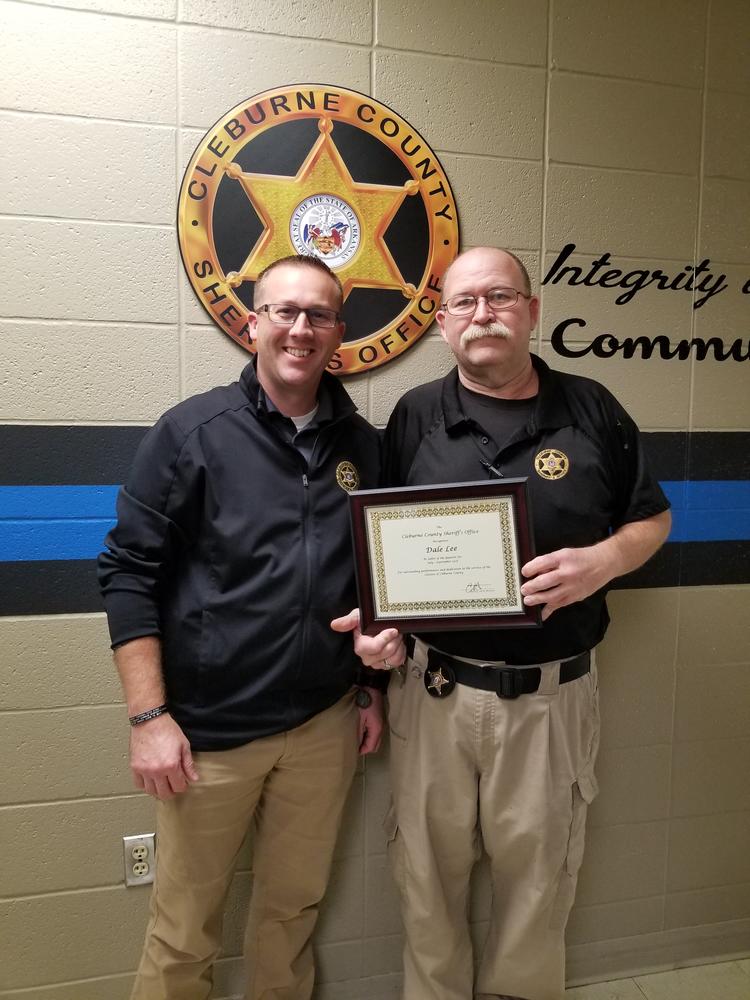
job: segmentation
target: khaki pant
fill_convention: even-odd
[[[459,685],[444,700],[430,697],[424,687],[425,647],[418,641],[413,660],[407,661],[405,673],[392,678],[388,693],[394,814],[391,819],[389,854],[401,896],[406,938],[404,958],[404,1000],[471,1000],[476,995],[492,997],[508,994],[531,1000],[564,1000],[564,930],[572,903],[583,850],[586,809],[598,790],[593,771],[599,728],[596,671],[563,685],[558,684],[559,664],[544,666],[539,692],[503,701],[496,694]],[[468,918],[470,874],[483,845],[490,859],[493,895],[489,933],[475,981]]]
[[[311,938],[328,878],[342,811],[357,762],[357,713],[352,694],[297,728],[227,751],[194,754],[200,780],[179,796],[157,805],[158,863],[145,946],[131,1000],[206,1000],[211,993],[213,965],[221,946],[223,908],[243,840],[254,818],[253,887],[245,943],[247,967],[246,1000],[307,1000],[312,993],[314,974]]]

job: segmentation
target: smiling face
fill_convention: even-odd
[[[483,297],[479,300],[473,314],[458,317],[450,315],[443,307],[435,314],[443,337],[453,352],[464,380],[473,384],[498,386],[519,378],[531,368],[529,350],[530,336],[537,323],[539,305],[537,297],[526,298],[519,296],[518,301],[510,307],[493,312]],[[491,248],[475,248],[461,255],[448,269],[443,294],[443,302],[460,293],[477,297],[486,296],[489,290],[506,287],[525,292],[525,280],[515,260],[502,250]]]
[[[321,376],[332,355],[341,344],[345,325],[339,321],[333,328],[322,328],[311,325],[305,313],[300,313],[292,326],[273,323],[267,311],[259,311],[261,306],[269,304],[287,304],[304,309],[317,308],[339,312],[341,308],[341,293],[332,277],[323,270],[303,263],[284,263],[270,271],[256,287],[255,311],[249,314],[250,333],[258,352],[257,373],[259,381],[277,408],[287,416],[299,416],[314,409]]]

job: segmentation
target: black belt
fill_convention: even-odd
[[[432,647],[428,647],[428,661],[424,676],[425,687],[431,696],[439,698],[448,696],[454,690],[456,683],[482,690],[493,691],[502,699],[514,699],[523,694],[535,693],[540,685],[543,670],[538,666],[503,666],[471,664]],[[590,650],[560,664],[559,683],[564,684],[582,677],[590,671]],[[413,658],[415,640],[410,636],[407,640],[407,652]]]

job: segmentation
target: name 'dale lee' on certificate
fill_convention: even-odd
[[[464,500],[452,508],[444,503],[420,505],[405,518],[387,508],[379,508],[377,519],[382,544],[384,580],[383,604],[394,611],[401,604],[466,608],[473,606],[487,614],[523,606],[513,581],[517,578],[517,556],[513,532],[508,530],[508,497],[493,502]]]

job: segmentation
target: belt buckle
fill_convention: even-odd
[[[510,668],[505,667],[497,669],[496,686],[496,693],[498,697],[504,700],[516,700],[523,692],[523,682],[522,671],[516,668]]]

